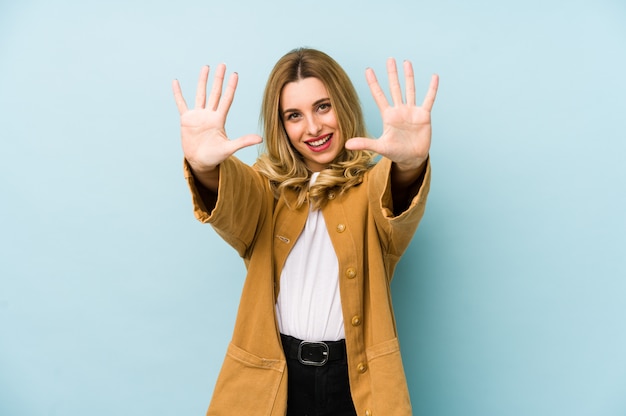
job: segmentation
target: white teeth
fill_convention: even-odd
[[[324,144],[330,139],[331,135],[328,135],[323,138],[319,140],[311,142],[307,142],[307,143],[309,146],[318,147]]]

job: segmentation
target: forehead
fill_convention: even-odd
[[[300,108],[312,106],[313,104],[321,99],[330,98],[327,90],[323,83],[318,78],[310,77],[293,82],[287,83],[283,88],[281,92],[280,100],[282,108]]]

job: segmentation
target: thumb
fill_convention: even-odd
[[[262,137],[258,135],[254,134],[248,134],[232,140],[229,142],[233,149],[233,153],[243,148],[258,144],[262,142]]]
[[[356,137],[350,139],[346,141],[345,145],[346,149],[351,150],[367,150],[375,152],[375,153],[379,153],[379,144],[378,140],[361,137]]]

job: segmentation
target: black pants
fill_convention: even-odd
[[[342,340],[340,346],[344,348],[339,360],[331,354],[329,361],[322,366],[306,365],[301,363],[294,353],[300,341],[292,337],[283,335],[281,336],[287,359],[288,377],[288,393],[287,416],[357,416],[351,397],[348,374],[347,359],[345,352],[345,345]],[[330,352],[338,350],[334,347]]]

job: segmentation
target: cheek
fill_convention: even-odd
[[[334,111],[331,111],[325,115],[325,124],[326,124],[335,128],[337,128],[338,125],[336,117]]]
[[[299,133],[300,128],[295,125],[291,124],[289,124],[285,126],[285,131],[290,141],[290,142],[295,143],[299,138],[301,134]]]
[[[335,116],[334,112],[329,112],[331,113],[326,114],[324,120],[324,124],[334,130],[335,130],[336,135],[338,132],[338,128],[339,128],[337,120]]]

